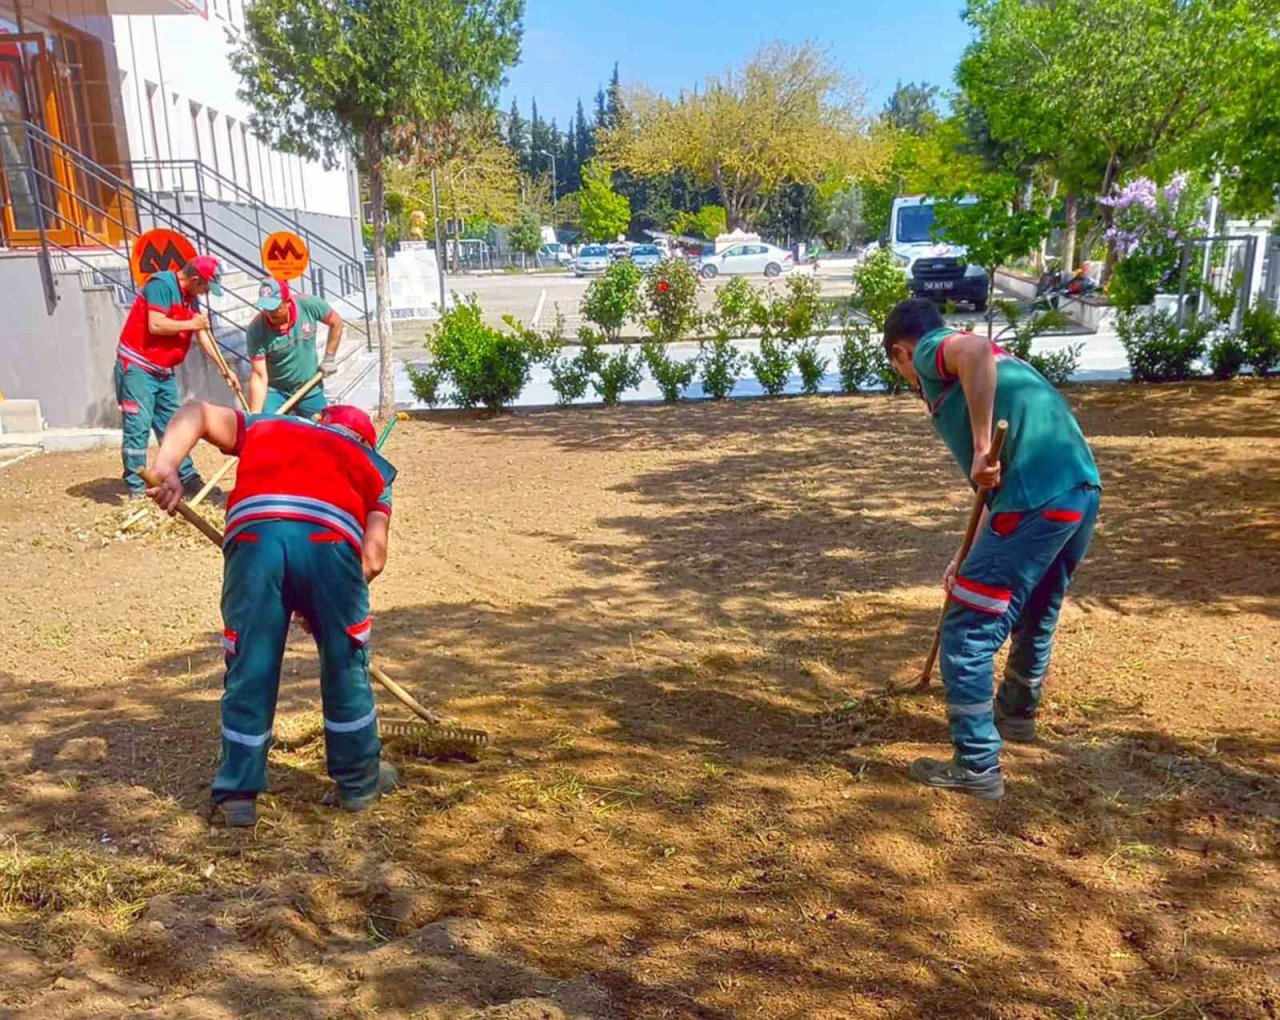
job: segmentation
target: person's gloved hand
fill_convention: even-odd
[[[334,355],[328,353],[321,362],[320,369],[326,377],[330,377],[336,373],[336,360]]]

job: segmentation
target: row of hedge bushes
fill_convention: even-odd
[[[430,407],[444,403],[497,410],[518,398],[536,364],[547,364],[558,402],[567,405],[592,393],[608,406],[618,403],[626,392],[640,385],[646,365],[666,402],[678,401],[696,380],[711,399],[729,398],[748,367],[768,396],[782,394],[794,369],[800,375],[802,393],[815,394],[832,360],[820,354],[818,336],[835,324],[841,337],[834,361],[843,393],[880,389],[896,394],[904,386],[887,361],[880,340],[885,318],[896,303],[909,296],[905,277],[886,250],[864,261],[855,272],[853,294],[841,303],[824,302],[817,278],[797,274],[762,294],[739,276],[717,287],[712,310],[703,314],[697,302],[700,279],[682,259],[666,260],[645,278],[631,262],[618,262],[588,287],[580,307],[589,324],[579,330],[579,347],[571,356],[564,353],[562,317],[545,337],[507,316],[505,331],[486,325],[473,298],[449,311],[428,335],[429,365],[408,368],[415,396]],[[1059,384],[1074,370],[1079,348],[1043,358],[1029,354],[1032,338],[1059,322],[1053,312],[1021,318],[1012,303],[1006,308],[1008,345]],[[606,354],[604,343],[618,343],[623,325],[632,319],[642,322],[648,334],[644,340]],[[692,359],[672,358],[668,343],[699,335],[699,353]],[[760,350],[744,354],[733,345],[734,339],[758,334]]]
[[[1205,365],[1214,379],[1232,379],[1247,367],[1255,376],[1272,376],[1280,369],[1280,315],[1268,305],[1258,304],[1243,314],[1239,331],[1231,329],[1232,309],[1211,309],[1207,315],[1190,315],[1180,327],[1171,313],[1140,310],[1122,311],[1117,320],[1117,331],[1125,350],[1133,380],[1139,382],[1159,382],[1180,381],[1200,377]]]

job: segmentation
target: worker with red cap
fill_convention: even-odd
[[[193,333],[206,356],[218,366],[207,315],[199,311],[198,298],[210,293],[221,295],[219,260],[209,256],[196,256],[179,271],[161,271],[150,276],[134,303],[121,332],[114,371],[116,396],[122,419],[122,450],[123,476],[131,497],[142,497],[145,485],[137,472],[146,462],[146,451],[152,430],[160,441],[181,403],[173,370],[187,357]],[[180,475],[186,494],[193,494],[204,486],[189,457],[181,463]],[[227,382],[237,394],[241,388],[237,377],[224,373]]]
[[[374,427],[367,414],[346,404],[325,407],[318,423],[292,416],[250,414],[201,402],[190,402],[173,418],[151,470],[158,484],[146,492],[164,509],[172,513],[183,493],[180,464],[200,438],[239,458],[236,484],[227,502],[222,603],[226,673],[221,705],[222,755],[211,796],[229,826],[248,826],[256,822],[256,796],[266,788],[266,770],[282,662],[291,616],[298,614],[314,636],[319,651],[327,768],[336,785],[337,803],[349,810],[363,810],[398,783],[394,767],[381,761],[376,715],[368,674],[368,646],[371,630],[368,584],[385,566],[395,469],[376,452]]]

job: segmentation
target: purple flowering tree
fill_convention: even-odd
[[[1185,172],[1178,172],[1163,187],[1147,176],[1135,177],[1116,187],[1099,202],[1108,209],[1110,223],[1104,235],[1115,262],[1108,289],[1113,302],[1124,309],[1150,303],[1157,292],[1176,285],[1183,243],[1189,238],[1203,236],[1207,225],[1201,216],[1208,185]]]

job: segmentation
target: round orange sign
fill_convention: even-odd
[[[269,275],[278,281],[289,281],[301,277],[309,264],[309,250],[304,240],[294,232],[280,231],[270,235],[263,241],[261,253],[263,265]]]
[[[131,249],[130,264],[131,273],[136,286],[141,287],[154,273],[162,271],[177,271],[197,256],[195,248],[183,235],[169,229],[157,228],[140,235],[135,241]]]

